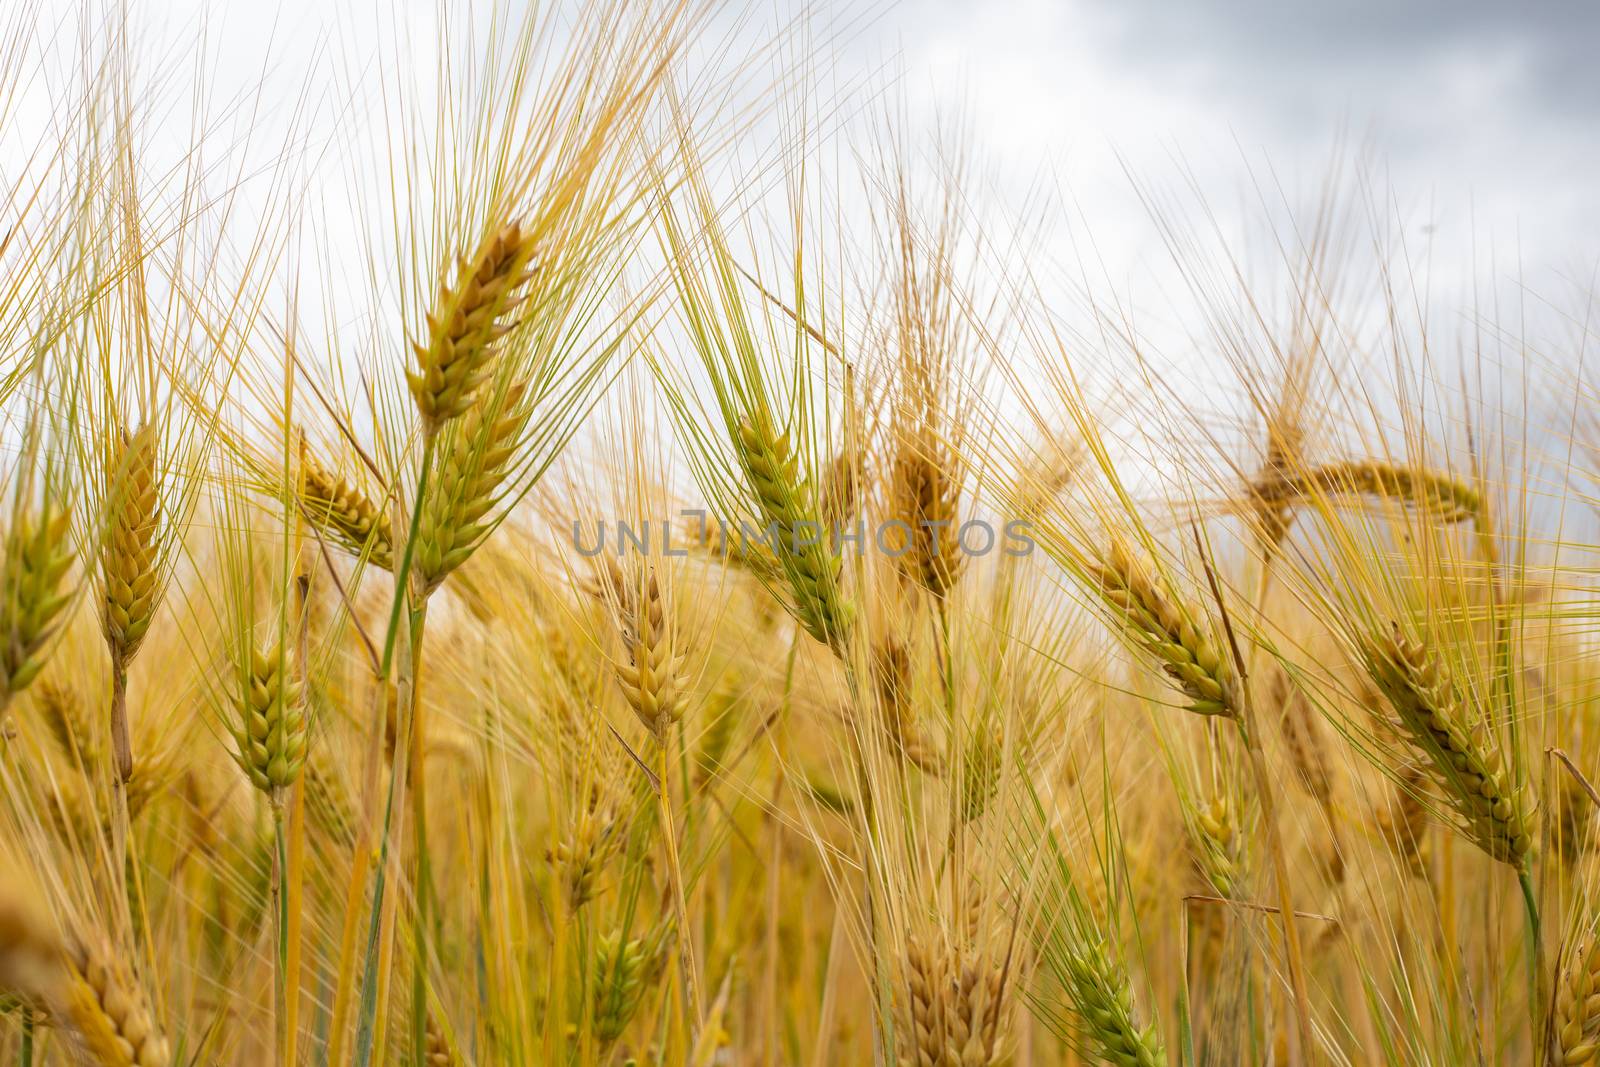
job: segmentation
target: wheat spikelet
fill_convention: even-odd
[[[146,995],[122,962],[103,941],[73,945],[69,955],[70,976],[63,997],[62,1013],[80,1041],[101,1067],[168,1067],[171,1061],[168,1043],[155,1024]]]
[[[1308,697],[1289,677],[1286,671],[1278,670],[1273,675],[1269,697],[1271,704],[1281,709],[1280,723],[1286,751],[1297,773],[1297,779],[1314,799],[1326,809],[1332,802],[1332,779],[1325,750],[1319,737]]]
[[[852,610],[842,594],[842,561],[829,545],[814,505],[810,483],[798,476],[797,463],[786,435],[778,435],[765,417],[741,420],[738,430],[738,454],[756,500],[759,517],[773,534],[769,548],[777,559],[792,591],[794,610],[803,628],[814,638],[839,652],[843,648],[852,620]]]
[[[643,581],[633,583],[633,588],[617,585],[617,613],[626,660],[614,663],[616,677],[626,699],[640,721],[658,739],[664,737],[666,729],[682,717],[680,695],[686,684],[684,676],[686,655],[675,648],[674,632],[655,572],[646,566],[641,572]],[[618,574],[613,583],[623,583],[627,580]]]
[[[837,454],[823,472],[820,482],[820,505],[822,518],[829,532],[840,528],[851,522],[859,512],[865,478],[864,461],[857,451],[846,447]]]
[[[670,927],[663,928],[642,938],[625,939],[622,931],[615,930],[600,937],[596,945],[593,965],[594,969],[593,1032],[602,1049],[609,1049],[623,1034],[637,1012],[644,995],[660,976],[665,966],[671,935]]]
[[[1491,857],[1518,868],[1526,863],[1534,843],[1524,796],[1507,779],[1498,750],[1491,747],[1481,724],[1469,724],[1463,717],[1463,700],[1445,669],[1422,643],[1405,639],[1397,627],[1391,636],[1368,646],[1366,654],[1370,672],[1396,712],[1400,728],[1414,746],[1426,756],[1449,803],[1462,819],[1464,832]]]
[[[46,661],[46,643],[55,632],[63,610],[71,600],[71,592],[61,590],[61,583],[72,562],[68,532],[70,512],[64,507],[47,504],[38,516],[25,512],[17,516],[6,537],[5,558],[0,575],[0,642],[0,715],[9,701],[33,682]]]
[[[1218,895],[1228,899],[1234,899],[1239,887],[1242,874],[1240,867],[1240,838],[1226,797],[1218,795],[1207,804],[1185,811],[1191,826],[1190,840],[1195,864],[1201,876]]]
[[[512,315],[521,301],[518,295],[533,274],[534,238],[513,221],[488,234],[470,260],[459,261],[455,283],[443,285],[433,309],[427,314],[427,343],[412,342],[418,369],[406,372],[410,391],[426,426],[431,430],[467,411],[490,373],[501,341],[516,325]]]
[[[454,1053],[437,1021],[430,1013],[425,1023],[425,1046],[423,1060],[425,1067],[459,1067],[461,1061]]]
[[[108,496],[105,538],[101,553],[104,633],[115,663],[125,668],[135,655],[151,625],[160,589],[161,552],[159,545],[161,514],[158,425],[148,422],[131,434],[122,429],[107,472]]]
[[[1571,947],[1557,977],[1549,1026],[1550,1038],[1550,1062],[1557,1067],[1573,1067],[1594,1062],[1600,1047],[1600,956],[1592,940],[1582,940]]]
[[[238,724],[232,729],[236,746],[235,759],[253,785],[278,803],[284,790],[297,780],[305,760],[308,742],[308,716],[301,683],[292,677],[286,651],[281,644],[265,649],[250,649],[247,661],[236,665],[241,690],[235,697]]]
[[[1591,848],[1595,808],[1592,801],[1580,785],[1569,775],[1560,775],[1555,790],[1556,813],[1551,831],[1556,851],[1564,865],[1573,866]]]
[[[1001,777],[1003,752],[1002,740],[995,728],[979,724],[962,754],[962,773],[958,790],[958,817],[962,823],[970,823],[982,817],[997,794]]]
[[[921,725],[912,693],[911,662],[910,655],[903,643],[891,636],[881,639],[874,647],[869,663],[879,706],[882,711],[890,745],[896,753],[926,773],[941,774],[944,766],[943,755],[927,736]]]
[[[900,1040],[900,1063],[906,1067],[988,1067],[1001,1061],[1007,991],[1005,961],[991,959],[988,952],[969,943],[962,949],[931,950],[921,938],[908,936],[905,952],[905,991],[899,1007],[902,1022],[895,1028]]]
[[[1409,767],[1401,774],[1401,782],[1396,785],[1390,803],[1379,810],[1376,816],[1381,837],[1390,845],[1411,874],[1420,878],[1425,877],[1427,872],[1426,840],[1427,812],[1419,796],[1425,786],[1426,776],[1421,767]]]
[[[546,856],[557,869],[571,911],[578,911],[595,896],[598,880],[606,865],[621,850],[624,836],[617,805],[609,790],[600,781],[592,781],[589,788],[588,799],[561,839]]]
[[[902,442],[894,463],[891,487],[891,515],[899,523],[891,528],[894,537],[888,547],[903,575],[937,597],[942,597],[958,582],[964,557],[958,541],[960,484],[953,474],[960,466],[936,444],[930,431],[916,434],[916,439]]]
[[[1101,564],[1093,570],[1102,597],[1118,614],[1136,642],[1191,700],[1189,709],[1201,714],[1234,717],[1239,713],[1239,695],[1232,666],[1215,643],[1200,627],[1201,614],[1171,595],[1121,541],[1115,541]]]
[[[487,397],[483,403],[472,407],[450,435],[437,465],[437,480],[428,493],[418,527],[414,572],[425,594],[437,588],[479,545],[490,529],[485,520],[496,503],[527,414],[524,383],[512,383],[500,397]]]
[[[1376,461],[1349,461],[1331,464],[1292,475],[1284,475],[1260,481],[1252,488],[1258,510],[1271,511],[1310,496],[1369,496],[1407,501],[1438,516],[1443,521],[1453,523],[1479,519],[1484,512],[1481,495],[1464,484],[1443,474]]]
[[[60,751],[67,760],[91,769],[97,764],[102,754],[86,708],[76,691],[66,684],[52,679],[44,679],[33,688],[33,702],[38,713]]]
[[[304,452],[301,467],[303,510],[308,519],[337,544],[358,557],[364,554],[372,564],[384,570],[393,569],[393,540],[389,513],[366,496],[359,487],[341,475],[334,474],[311,453]]]
[[[355,841],[358,818],[348,788],[326,755],[324,745],[314,747],[304,766],[304,790],[306,810],[310,823],[334,842],[341,845],[349,845]]]
[[[1131,991],[1126,975],[1105,953],[1099,944],[1088,944],[1077,950],[1064,953],[1065,968],[1081,1028],[1081,1039],[1112,1067],[1164,1067],[1167,1057],[1157,1038],[1154,1024],[1140,1031],[1134,1020]]]

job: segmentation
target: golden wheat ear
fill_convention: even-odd
[[[298,780],[306,758],[309,736],[309,715],[302,682],[295,678],[287,648],[281,643],[265,649],[247,649],[234,667],[240,691],[235,695],[238,725],[234,728],[235,760],[256,788],[271,798],[274,805],[281,805],[284,792]]]
[[[365,559],[383,570],[392,570],[394,557],[393,539],[390,512],[366,494],[359,485],[332,470],[309,451],[302,451],[300,470],[300,493],[302,513],[324,535],[351,554]]]
[[[1481,724],[1470,721],[1465,701],[1443,662],[1423,642],[1409,639],[1398,629],[1371,642],[1364,652],[1374,679],[1387,698],[1406,737],[1427,760],[1440,791],[1461,820],[1461,831],[1490,857],[1522,870],[1529,860],[1535,841],[1525,791],[1515,785],[1496,747]]]
[[[437,588],[480,547],[492,529],[498,507],[504,503],[506,483],[513,473],[517,449],[532,412],[527,386],[521,380],[509,382],[504,390],[484,396],[444,435],[435,484],[428,491],[418,523],[413,572],[424,596]]]
[[[1181,601],[1122,541],[1116,539],[1094,572],[1101,598],[1115,611],[1136,646],[1149,656],[1191,700],[1189,709],[1200,714],[1234,718],[1240,714],[1240,694],[1231,661],[1204,629],[1205,617],[1198,609]]]
[[[415,371],[406,371],[409,389],[429,433],[466,412],[491,373],[502,339],[518,326],[515,317],[521,292],[534,274],[535,238],[514,221],[493,229],[470,257],[459,262],[455,281],[442,286],[433,308],[427,314],[427,341],[411,343],[418,363]]]

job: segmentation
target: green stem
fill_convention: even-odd
[[[690,1047],[698,1040],[704,1021],[693,947],[693,931],[690,925],[686,895],[676,838],[676,832],[669,785],[670,751],[670,727],[664,727],[658,739],[659,757],[659,777],[657,793],[659,816],[668,863],[668,872],[677,912],[678,935],[691,1028]]]
[[[281,798],[274,796],[272,802],[275,851],[276,942],[275,993],[275,1030],[281,1042],[279,1063],[283,1062],[288,1041],[294,1041],[294,1035],[286,1033],[288,990],[288,937],[289,919],[287,847]]]
[[[23,1010],[21,1044],[19,1063],[20,1067],[32,1067],[33,1059],[35,1024],[33,1010],[24,1006]]]
[[[387,860],[394,815],[396,785],[401,776],[403,759],[397,754],[396,765],[390,779],[387,795],[365,954],[355,1056],[356,1067],[368,1067],[372,1058],[378,985],[377,965],[382,921],[382,907],[386,891]],[[403,610],[409,599],[408,580],[435,447],[435,436],[430,434],[425,437],[417,490],[411,513],[405,545],[395,577],[395,592],[379,674],[381,680],[387,684]]]
[[[411,683],[409,707],[411,756],[411,789],[416,871],[416,920],[413,927],[414,946],[412,1035],[414,1067],[425,1067],[427,1003],[427,969],[429,938],[432,931],[433,900],[430,857],[427,840],[426,813],[424,718],[419,696],[420,672],[422,664],[422,646],[426,620],[427,602],[425,598],[411,615]]]
[[[1527,949],[1527,964],[1530,1002],[1529,1014],[1534,1044],[1538,1044],[1545,1002],[1541,966],[1541,925],[1535,890],[1528,865],[1524,863],[1517,871],[1525,909]]]

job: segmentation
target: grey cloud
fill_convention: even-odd
[[[1100,16],[1123,57],[1152,66],[1172,64],[1187,77],[1205,76],[1221,87],[1271,92],[1264,104],[1295,108],[1314,98],[1349,92],[1356,82],[1377,93],[1439,63],[1480,63],[1498,76],[1509,72],[1508,103],[1563,118],[1600,119],[1600,79],[1593,56],[1600,43],[1600,5],[1587,0],[1528,4],[1475,0],[1310,0],[1120,0],[1091,0],[1085,8]]]

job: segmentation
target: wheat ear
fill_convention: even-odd
[[[270,796],[275,806],[281,803],[282,793],[298,779],[305,760],[308,740],[308,715],[301,682],[291,676],[286,649],[280,645],[264,649],[249,649],[245,661],[235,665],[241,691],[235,696],[238,720],[233,732],[236,746],[235,759],[255,787]]]
[[[833,550],[819,520],[810,483],[799,476],[796,458],[786,434],[778,434],[765,417],[742,419],[737,430],[738,456],[747,475],[764,528],[772,534],[770,546],[792,591],[795,616],[809,635],[838,652],[842,652],[854,613],[842,593],[842,560]]]
[[[600,936],[596,945],[593,963],[593,1032],[602,1049],[607,1050],[623,1035],[638,1009],[645,994],[665,969],[668,943],[671,939],[671,927],[665,927],[645,937],[626,939],[620,930]]]
[[[1278,476],[1262,480],[1251,488],[1258,512],[1268,516],[1267,527],[1274,529],[1274,510],[1311,496],[1368,496],[1407,501],[1418,507],[1432,512],[1448,523],[1476,520],[1484,513],[1481,495],[1461,482],[1442,474],[1378,461],[1343,461],[1315,468],[1296,474]]]
[[[121,429],[107,474],[109,498],[101,565],[103,587],[102,624],[112,662],[113,690],[111,725],[113,752],[119,777],[125,784],[134,772],[127,724],[125,675],[153,620],[161,583],[162,554],[160,548],[161,511],[158,425],[148,422],[131,434]]]
[[[919,440],[903,441],[894,462],[891,498],[893,515],[905,527],[894,549],[900,572],[936,597],[943,597],[959,580],[963,558],[958,541],[960,486],[958,478],[959,463],[943,449],[931,444],[932,432],[918,433]]]
[[[1578,942],[1570,952],[1557,980],[1550,1024],[1550,1062],[1557,1067],[1577,1067],[1594,1062],[1600,1047],[1600,955],[1593,940]]]
[[[513,221],[490,232],[470,259],[459,261],[455,283],[443,285],[433,308],[427,314],[427,342],[412,342],[418,369],[406,372],[410,390],[427,430],[434,431],[442,424],[465,413],[493,369],[494,358],[505,335],[516,327],[513,315],[522,299],[518,295],[533,275],[534,238]]]
[[[976,947],[935,951],[914,935],[907,939],[905,958],[906,991],[900,1031],[901,1063],[907,1067],[987,1067],[1000,1062],[1003,1051],[1005,1008],[1008,991],[1006,961]]]
[[[331,471],[307,451],[302,458],[302,506],[307,519],[333,541],[354,555],[363,555],[376,566],[384,570],[393,569],[393,540],[390,514],[386,509],[375,504],[361,489],[346,478]]]
[[[171,1060],[168,1042],[156,1026],[146,994],[108,944],[99,941],[74,945],[68,956],[69,975],[62,1012],[85,1047],[101,1067],[169,1067]]]
[[[68,535],[70,513],[66,508],[48,505],[36,516],[26,512],[18,516],[7,536],[3,569],[0,573],[0,679],[0,715],[9,701],[33,682],[46,661],[46,645],[55,631],[72,594],[60,587],[72,561]]]
[[[1081,1036],[1111,1067],[1165,1067],[1166,1057],[1153,1024],[1141,1030],[1134,1020],[1131,989],[1125,972],[1112,961],[1100,944],[1087,944],[1082,950],[1065,953],[1065,975],[1069,982],[1076,1010],[1082,1026]]]
[[[524,383],[509,384],[503,395],[473,406],[449,436],[437,468],[437,480],[427,495],[418,526],[414,573],[425,595],[435,589],[470,556],[490,530],[485,520],[498,499],[527,416]]]
[[[1481,723],[1469,723],[1464,716],[1464,701],[1444,667],[1423,643],[1404,638],[1397,626],[1392,634],[1371,644],[1365,652],[1370,671],[1397,714],[1402,732],[1428,760],[1445,797],[1462,820],[1466,835],[1491,857],[1521,870],[1526,865],[1534,842],[1524,794],[1508,780],[1499,752],[1489,743]]]
[[[1218,645],[1201,627],[1202,613],[1172,595],[1164,580],[1158,578],[1119,540],[1112,543],[1101,564],[1092,571],[1102,598],[1114,609],[1136,643],[1191,700],[1189,709],[1201,714],[1236,718],[1240,708],[1238,689],[1231,663],[1221,653]]]

